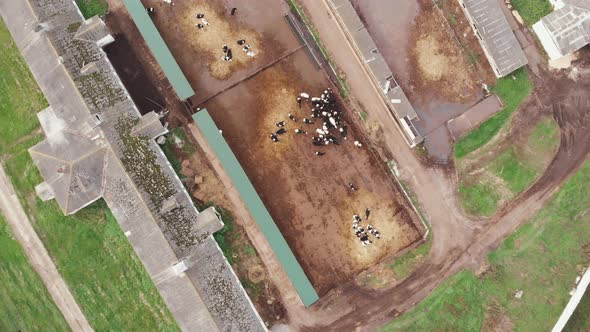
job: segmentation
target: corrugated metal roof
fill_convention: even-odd
[[[463,6],[468,14],[473,27],[477,34],[489,60],[495,70],[498,77],[502,77],[527,64],[527,59],[506,18],[503,13],[497,0],[463,0]]]

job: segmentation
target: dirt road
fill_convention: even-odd
[[[11,183],[4,171],[3,167],[0,166],[0,208],[5,216],[16,238],[22,246],[28,258],[31,265],[41,278],[50,295],[73,331],[93,331],[87,320],[55,266],[39,237],[33,228],[20,203],[15,193]]]

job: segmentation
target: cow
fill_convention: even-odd
[[[285,128],[281,128],[277,130],[276,133],[276,134],[281,135],[285,134],[287,132]]]
[[[276,123],[276,126],[279,127],[284,127],[285,125],[285,121],[280,121]]]

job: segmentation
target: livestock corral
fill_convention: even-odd
[[[288,4],[273,0],[256,1],[242,7],[238,1],[202,1],[178,2],[173,6],[158,0],[143,0],[143,5],[154,8],[153,21],[197,94],[189,102],[194,113],[200,108],[207,108],[317,291],[321,296],[337,285],[351,279],[361,271],[399,252],[420,240],[425,230],[386,165],[367,141],[360,118],[351,112],[325,74],[310,57],[303,44],[284,17],[289,13]],[[175,119],[189,118],[184,114],[176,114]]]

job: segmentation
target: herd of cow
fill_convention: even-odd
[[[305,117],[300,121],[307,126],[321,123],[321,126],[317,126],[311,138],[311,144],[319,148],[328,144],[340,145],[340,140],[346,140],[348,133],[348,126],[341,121],[342,112],[337,109],[336,99],[331,89],[324,90],[320,97],[312,97],[307,93],[303,92],[298,95],[296,100],[299,108],[304,107],[304,104],[310,102],[312,107],[309,118]],[[371,235],[380,240],[380,232],[368,223],[365,228],[359,225],[362,221],[361,217],[356,214],[353,217],[353,231],[364,247],[374,242],[370,238]],[[275,124],[279,129],[269,135],[271,140],[276,143],[280,142],[280,136],[287,133],[287,121],[281,120]],[[293,130],[295,134],[307,135],[309,133],[304,129],[300,127]],[[290,121],[297,123],[299,119],[294,115],[289,113],[287,116]],[[348,186],[352,192],[358,191],[356,187],[353,183],[349,183]],[[365,211],[365,220],[369,219],[371,210],[368,207]],[[325,152],[317,150],[313,153],[317,156],[324,156]],[[355,140],[354,145],[359,148],[363,147],[361,142]]]
[[[315,146],[319,147],[331,144],[339,145],[341,139],[346,140],[348,132],[348,125],[341,125],[341,118],[342,112],[336,108],[336,99],[333,94],[332,90],[329,88],[324,90],[320,97],[312,97],[307,93],[303,92],[298,95],[296,100],[300,110],[306,102],[310,102],[312,106],[309,118],[305,117],[301,122],[306,125],[313,125],[317,122],[322,123],[321,127],[316,128],[311,139],[311,144]],[[280,121],[275,124],[279,129],[275,132],[270,134],[271,140],[276,143],[280,141],[280,136],[287,133],[285,121]],[[297,128],[293,130],[297,134],[308,134],[308,132],[302,128]],[[288,118],[294,122],[298,122],[296,116],[289,113]],[[321,151],[315,151],[315,155],[320,156],[326,154]],[[363,145],[359,142],[355,140],[355,146],[360,147]]]
[[[367,245],[372,243],[372,241],[369,237],[369,235],[373,235],[375,238],[380,239],[380,232],[375,228],[369,224],[366,225],[366,231],[362,226],[358,226],[362,221],[361,217],[357,214],[353,214],[353,224],[352,228],[357,238],[359,239],[363,246],[367,246]],[[369,207],[365,211],[365,220],[368,221],[371,211]]]

